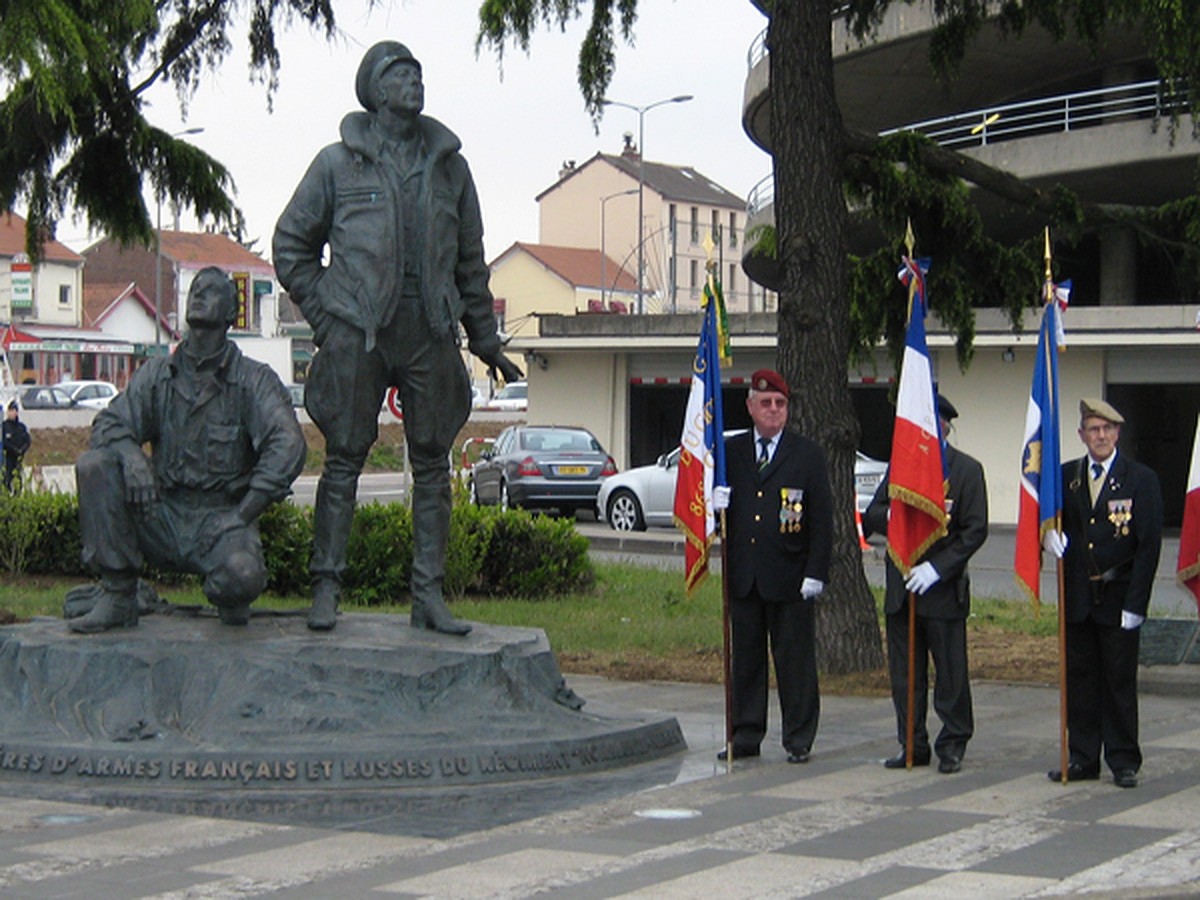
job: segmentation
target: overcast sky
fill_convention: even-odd
[[[583,106],[574,71],[583,23],[575,22],[563,33],[543,28],[534,35],[528,57],[516,47],[507,48],[502,72],[491,50],[474,51],[479,0],[385,0],[368,13],[366,0],[336,2],[341,37],[332,44],[303,27],[281,38],[281,85],[269,114],[263,87],[249,83],[244,34],[238,33],[233,54],[218,74],[206,76],[183,118],[172,89],[156,91],[148,115],[153,124],[173,132],[196,126],[205,130],[189,139],[230,167],[247,225],[246,238],[259,238],[257,249],[267,255],[274,224],[311,159],[323,146],[336,140],[341,117],[358,107],[353,88],[355,70],[365,50],[376,41],[391,38],[405,43],[423,65],[427,112],[459,135],[480,194],[485,230],[485,252],[489,262],[514,242],[538,240],[536,195],[552,185],[564,160],[583,162],[598,152],[619,153],[624,132],[638,133],[638,114],[620,107],[609,107],[597,135]],[[680,94],[694,94],[692,102],[665,105],[644,114],[647,160],[691,166],[742,197],[770,170],[770,158],[749,141],[740,124],[748,47],[767,22],[748,0],[640,0],[634,47],[618,43],[616,74],[607,96],[640,107]],[[65,221],[58,230],[60,239],[78,251],[94,240],[83,225]],[[186,231],[197,228],[196,220],[185,213],[181,225]],[[170,211],[163,209],[163,225],[170,227]]]

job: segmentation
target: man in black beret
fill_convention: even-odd
[[[1123,417],[1109,402],[1087,397],[1081,401],[1079,434],[1088,454],[1063,465],[1063,533],[1048,531],[1044,542],[1048,552],[1064,560],[1068,732],[1069,758],[1067,781],[1098,779],[1102,753],[1117,786],[1135,788],[1142,759],[1138,736],[1137,671],[1140,627],[1146,616],[1161,548],[1163,510],[1159,482],[1154,471],[1117,451]],[[1047,775],[1059,782],[1064,773],[1058,768]]]
[[[768,646],[773,657],[782,717],[782,743],[790,763],[807,763],[819,721],[819,689],[816,663],[814,602],[828,582],[832,548],[832,497],[825,456],[819,445],[787,427],[790,390],[786,380],[774,370],[762,369],[752,375],[747,405],[754,428],[726,441],[727,489],[714,489],[714,508],[727,508],[728,573],[732,635],[733,758],[758,756],[767,725],[768,689]]]
[[[412,626],[465,635],[471,626],[452,617],[442,595],[451,507],[448,453],[471,408],[470,382],[459,351],[461,326],[471,351],[508,381],[521,379],[521,370],[502,354],[483,253],[481,220],[475,187],[455,134],[425,114],[421,65],[405,45],[389,40],[372,45],[359,65],[354,88],[364,111],[351,112],[341,121],[340,141],[323,149],[310,166],[277,224],[272,247],[278,277],[311,326],[317,348],[307,383],[305,406],[326,440],[326,460],[316,495],[312,560],[313,596],[307,627],[325,631],[334,628],[359,475],[378,433],[377,417],[386,389],[397,386],[405,414],[405,435],[412,468],[413,565]]]
[[[883,763],[889,768],[906,767],[908,672],[908,602],[915,601],[916,631],[912,652],[915,657],[913,736],[913,765],[928,766],[932,756],[926,724],[929,658],[935,666],[934,707],[943,725],[932,747],[939,759],[938,771],[944,774],[958,773],[968,740],[973,736],[973,711],[968,674],[966,620],[970,611],[970,584],[967,562],[982,545],[988,534],[987,488],[981,463],[946,442],[945,448],[948,477],[946,495],[948,519],[947,534],[928,548],[906,579],[889,557],[886,563],[885,618],[890,680],[901,752]],[[886,534],[890,500],[885,476],[863,516],[864,532]],[[947,435],[958,412],[949,400],[938,394],[938,410],[943,433]]]

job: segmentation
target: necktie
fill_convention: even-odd
[[[1091,477],[1089,483],[1090,498],[1093,505],[1094,505],[1102,488],[1103,474],[1104,470],[1102,464],[1093,462],[1091,465]]]
[[[770,460],[770,439],[762,436],[759,440],[761,449],[758,459],[758,465],[760,470],[766,467]]]

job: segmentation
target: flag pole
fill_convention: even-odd
[[[734,756],[733,745],[733,711],[731,613],[728,576],[728,559],[726,510],[721,510],[719,531],[721,554],[722,613],[723,629],[723,676],[726,762],[726,774],[732,773]]]
[[[1067,785],[1069,778],[1068,702],[1067,697],[1065,597],[1065,577],[1063,560],[1060,556],[1056,561],[1057,608],[1058,614],[1059,688],[1060,698],[1060,782]],[[1045,304],[1056,302],[1052,285],[1051,246],[1048,226],[1044,230],[1045,294]],[[1055,515],[1055,529],[1062,534],[1062,519],[1061,510]],[[1047,354],[1054,352],[1047,340],[1045,350]],[[1057,383],[1053,383],[1052,388],[1057,403]],[[1060,427],[1056,413],[1054,427]],[[1052,473],[1052,477],[1061,478],[1061,473]],[[1051,368],[1047,366],[1047,372],[1052,372]]]
[[[915,725],[915,686],[916,600],[915,592],[909,591],[907,595],[908,617],[906,712],[905,757],[906,769],[912,769],[914,761]],[[906,224],[905,242],[909,260],[913,259],[915,236],[909,219]],[[908,320],[911,321],[913,292],[910,287],[908,313]]]

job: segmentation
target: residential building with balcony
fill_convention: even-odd
[[[583,164],[565,163],[556,182],[536,197],[539,209],[539,243],[602,250],[637,279],[638,241],[638,191],[641,184],[643,219],[642,255],[644,271],[642,312],[657,314],[698,310],[702,296],[710,240],[728,309],[737,312],[773,310],[775,295],[748,281],[741,268],[745,229],[745,200],[691,167],[641,160],[628,135],[625,150],[619,155],[598,153]]]

